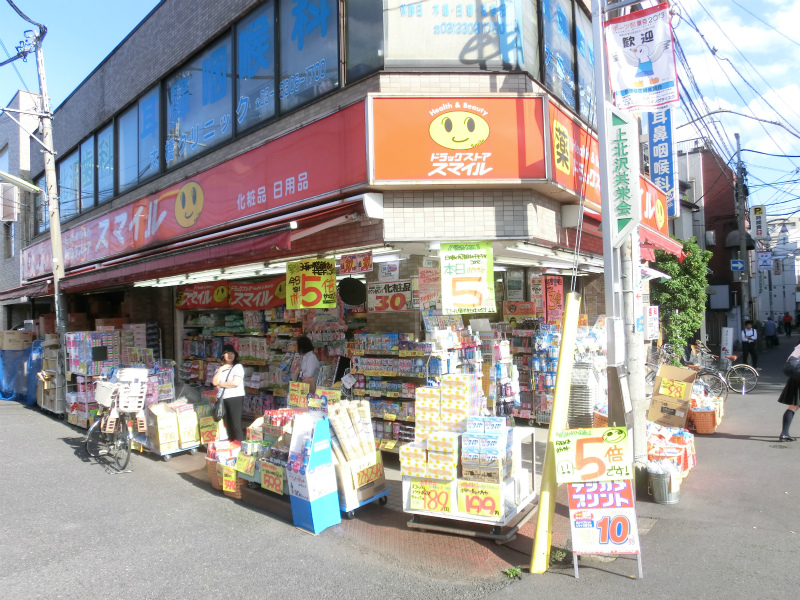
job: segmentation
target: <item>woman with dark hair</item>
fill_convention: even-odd
[[[222,401],[225,405],[224,423],[230,441],[242,441],[244,437],[242,426],[242,418],[244,394],[244,369],[240,362],[238,353],[232,345],[226,343],[222,349],[222,357],[224,361],[213,377],[212,384],[223,392],[217,401]]]
[[[320,363],[314,353],[314,349],[313,342],[306,336],[300,336],[297,340],[297,348],[298,354],[302,357],[298,379],[302,382],[309,384],[309,393],[315,393],[317,377],[320,369]]]
[[[800,406],[800,381],[794,377],[789,376],[788,380],[778,399],[779,403],[787,405],[786,410],[783,415],[782,422],[782,430],[778,440],[784,442],[790,442],[796,439],[790,436],[790,427],[795,414]],[[791,361],[791,359],[800,359],[800,344],[798,344],[787,361]]]

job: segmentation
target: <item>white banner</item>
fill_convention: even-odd
[[[607,135],[606,150],[608,158],[608,169],[609,191],[611,203],[613,247],[620,247],[630,233],[642,220],[639,181],[639,152],[638,129],[635,120],[611,106],[606,106]]]
[[[679,105],[678,81],[668,3],[662,3],[654,7],[610,20],[605,24],[605,38],[607,51],[609,75],[615,105],[620,109],[635,111],[652,111]]]
[[[730,327],[724,327],[720,329],[722,333],[721,339],[721,348],[720,355],[722,356],[733,355],[734,329]]]
[[[773,255],[771,251],[766,252],[758,252],[758,271],[771,271],[772,269]]]
[[[766,206],[752,206],[750,209],[750,233],[752,238],[756,240],[761,240],[769,238],[766,214]]]

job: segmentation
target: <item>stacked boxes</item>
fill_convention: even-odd
[[[442,426],[441,413],[441,404],[442,398],[440,389],[432,387],[417,387],[415,391],[415,441],[424,441],[433,432],[440,431]]]
[[[467,422],[467,432],[462,435],[461,459],[462,463],[462,478],[471,481],[480,481],[490,483],[499,483],[505,481],[513,472],[512,450],[513,436],[513,431],[506,426],[505,417],[470,417]]]
[[[458,460],[460,433],[439,431],[430,434],[427,441],[428,447],[427,477],[444,480],[454,480],[458,478]]]
[[[458,433],[466,432],[466,421],[469,416],[480,413],[481,405],[481,396],[480,379],[477,375],[461,374],[451,374],[442,376],[441,389],[441,412],[442,430]]]
[[[427,445],[427,441],[417,441],[412,443],[401,446],[399,452],[402,476],[419,477],[427,477],[427,462],[428,458]]]
[[[150,446],[156,451],[162,453],[170,452],[179,449],[179,431],[177,414],[173,411],[169,409],[165,403],[159,403],[147,407],[147,433]]]
[[[181,449],[193,447],[199,445],[200,441],[199,428],[199,420],[193,404],[184,402],[175,402],[167,405],[171,411],[176,414],[177,420],[179,446]]]

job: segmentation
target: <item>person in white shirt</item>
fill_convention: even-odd
[[[240,362],[238,353],[232,345],[226,344],[222,347],[224,364],[218,368],[212,380],[212,384],[223,391],[220,401],[224,402],[225,406],[224,424],[230,441],[242,441],[244,437],[242,425],[243,402],[245,393],[244,386],[244,368]]]
[[[298,380],[309,384],[309,393],[314,394],[316,389],[316,382],[320,369],[320,363],[314,353],[314,349],[313,342],[306,336],[300,336],[297,340],[297,350],[302,358],[299,371]]]
[[[752,366],[757,369],[758,357],[756,351],[756,342],[758,338],[758,334],[754,327],[752,320],[745,321],[745,329],[743,329],[741,333],[742,351],[743,351],[742,362],[747,365],[748,354],[752,356]]]

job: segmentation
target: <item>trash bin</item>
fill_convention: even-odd
[[[648,492],[652,495],[655,502],[661,504],[676,504],[679,502],[680,494],[679,490],[674,492],[670,491],[671,474],[665,474],[648,472],[649,481]]]

